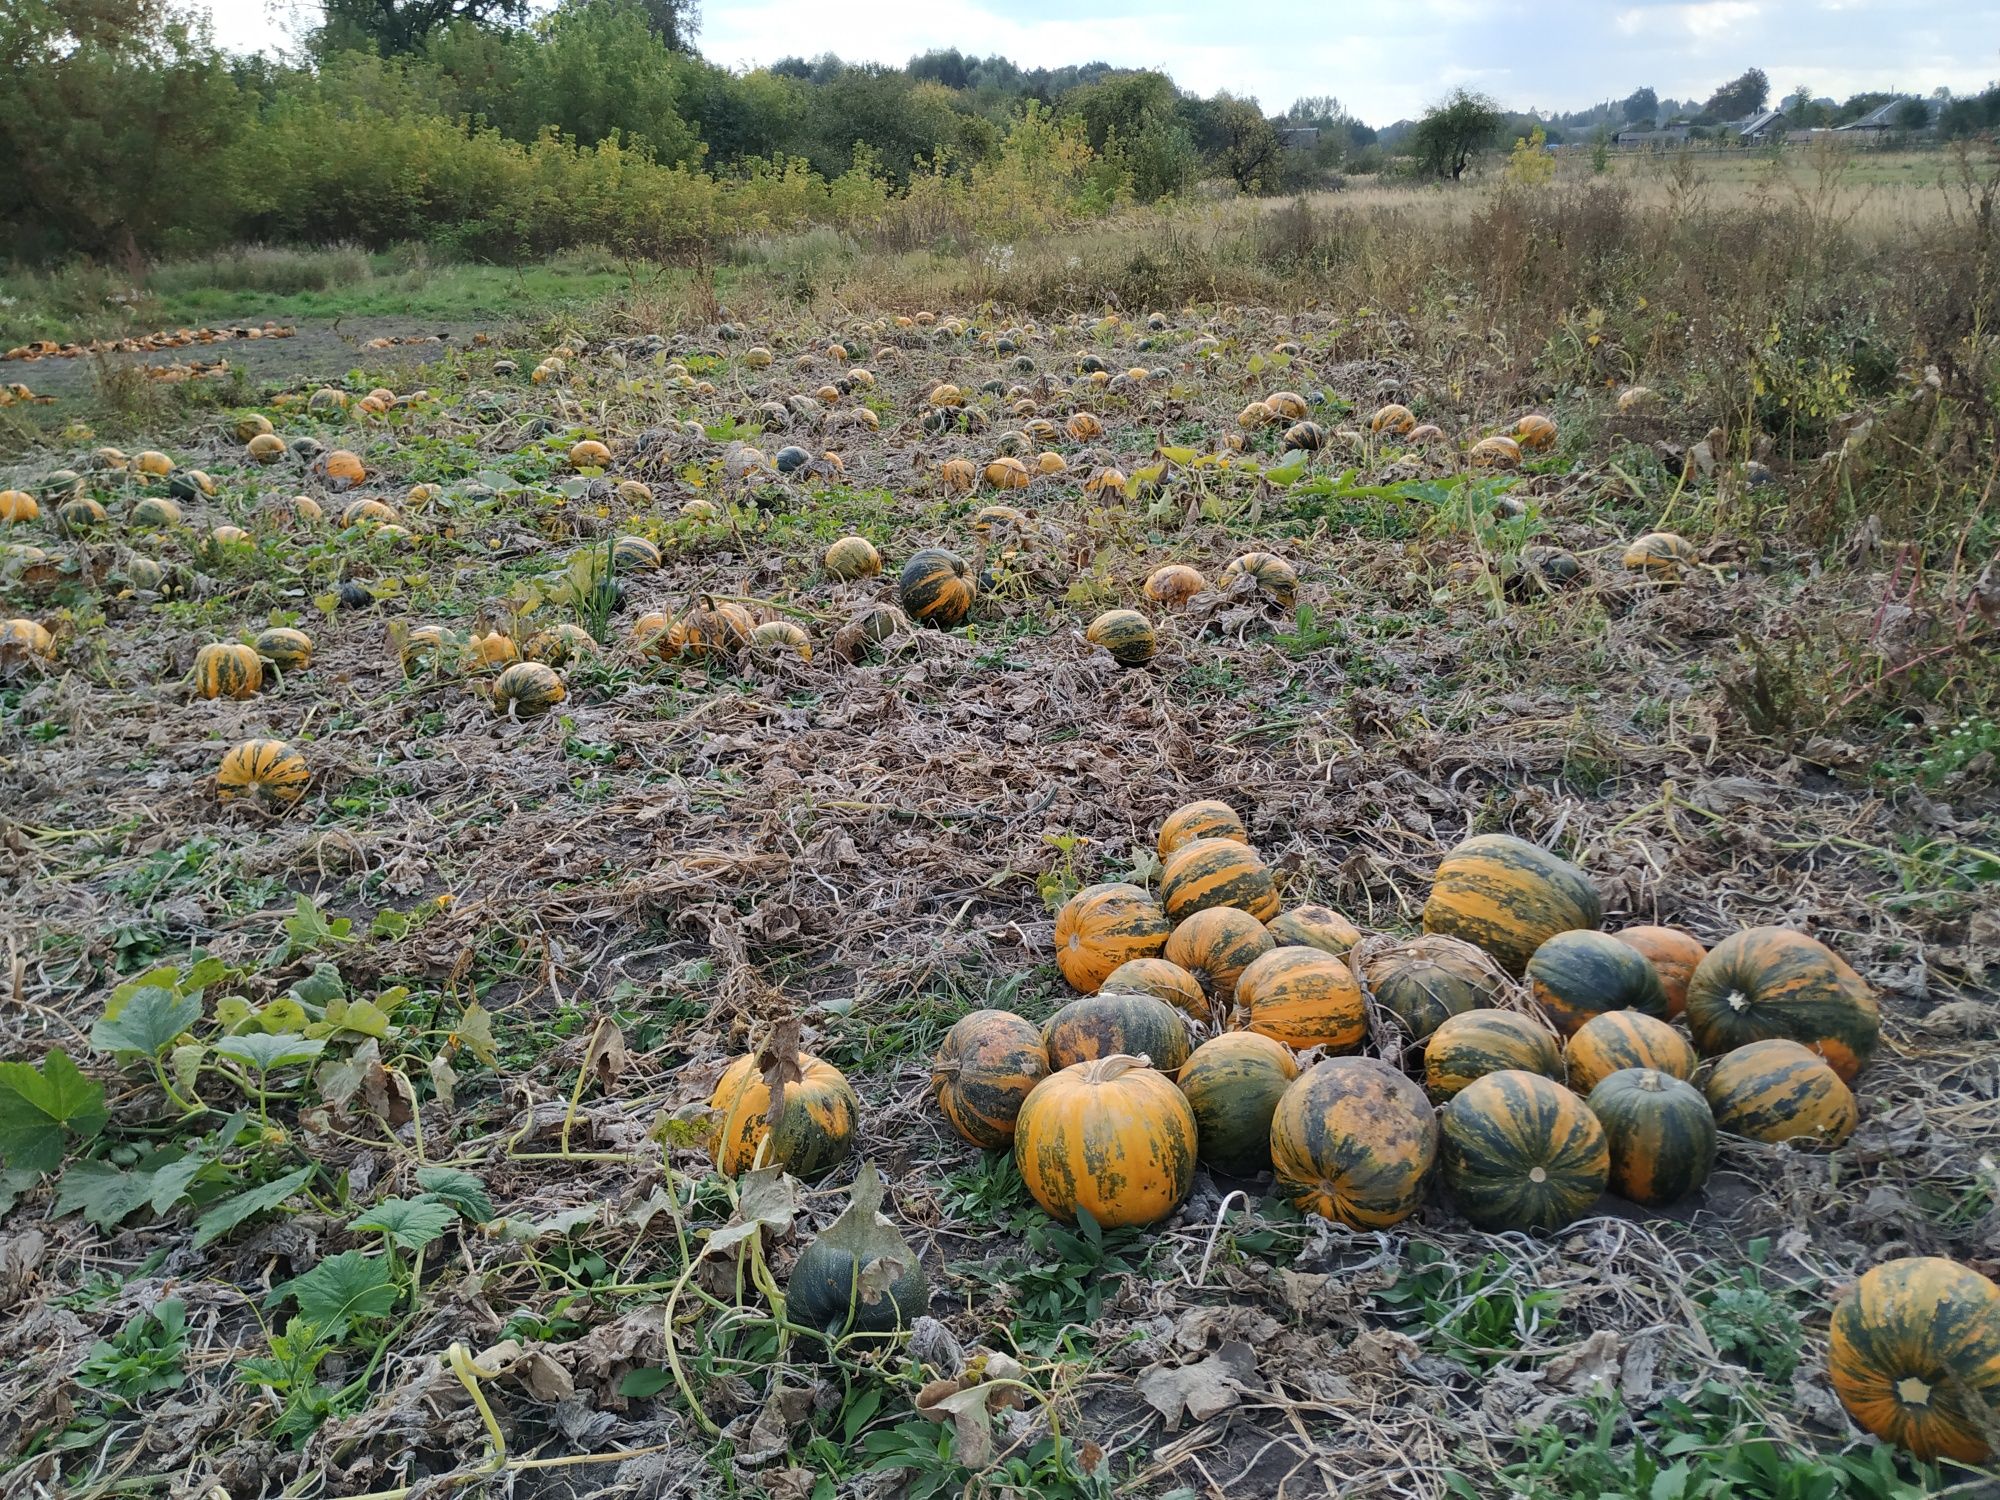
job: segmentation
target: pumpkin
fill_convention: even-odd
[[[984,482],[991,488],[1006,490],[1025,488],[1031,481],[1032,477],[1023,461],[1016,457],[1004,456],[991,461],[983,471]]]
[[[1004,532],[1010,530],[1019,531],[1026,525],[1027,515],[1013,506],[994,504],[981,507],[972,517],[971,527],[975,534],[983,539],[990,540],[996,530]]]
[[[266,465],[278,462],[285,456],[288,450],[283,440],[269,430],[255,434],[248,440],[246,450],[248,457],[257,463]]]
[[[1181,846],[1166,863],[1161,879],[1162,904],[1170,920],[1178,923],[1197,912],[1215,906],[1232,906],[1246,911],[1261,923],[1278,913],[1279,897],[1272,873],[1254,849],[1232,838],[1205,838]]]
[[[258,655],[273,662],[281,671],[302,671],[310,665],[314,643],[306,633],[295,628],[271,627],[259,633],[252,642]]]
[[[1100,419],[1088,411],[1079,411],[1070,416],[1064,425],[1066,431],[1070,438],[1077,442],[1093,441],[1103,435],[1104,428]]]
[[[1053,1014],[1042,1028],[1042,1039],[1052,1069],[1062,1069],[1084,1061],[1119,1054],[1141,1057],[1164,1072],[1176,1071],[1188,1057],[1191,1044],[1183,1012],[1149,994],[1124,995],[1103,990],[1070,1002]]]
[[[1341,959],[1309,947],[1279,947],[1255,960],[1236,978],[1235,997],[1245,1029],[1267,1035],[1297,1050],[1319,1047],[1338,1053],[1357,1050],[1367,1037],[1366,1011],[1361,989],[1349,966]]]
[[[54,643],[52,633],[37,621],[25,618],[15,618],[0,621],[0,660],[20,653],[47,659],[53,657]]]
[[[211,643],[201,647],[196,654],[193,671],[195,690],[202,698],[213,699],[224,697],[241,700],[253,698],[262,687],[263,673],[262,663],[255,648],[239,643]]]
[[[746,646],[756,623],[746,607],[729,601],[717,601],[702,595],[693,608],[670,626],[669,637],[674,651],[696,659],[730,655]]]
[[[768,368],[775,361],[771,349],[761,346],[752,346],[744,351],[741,357],[743,364],[750,368],[757,369]]]
[[[1803,933],[1779,927],[1759,927],[1736,933],[1717,945],[1698,965],[1688,983],[1685,1015],[1697,1046],[1708,1056],[1729,1051],[1754,1041],[1783,1037],[1804,1044],[1822,1054],[1844,1081],[1851,1082],[1876,1051],[1880,1031],[1879,1007],[1870,986],[1829,948]]]
[[[911,619],[949,629],[961,625],[968,616],[978,585],[966,561],[944,548],[928,548],[913,554],[901,571],[899,582],[900,603]]]
[[[143,476],[159,478],[169,476],[175,468],[175,461],[166,454],[153,450],[144,450],[134,456],[131,462],[132,469]]]
[[[1110,994],[1152,996],[1178,1009],[1197,1021],[1206,1022],[1212,1018],[1207,995],[1198,978],[1166,958],[1148,957],[1130,960],[1118,966],[1104,981],[1101,990]]]
[[[1167,564],[1153,571],[1144,582],[1143,589],[1146,598],[1166,609],[1178,609],[1207,588],[1206,580],[1198,570],[1186,564]]]
[[[225,524],[217,527],[210,534],[207,547],[202,550],[213,556],[233,548],[243,548],[252,545],[252,540],[248,532],[237,526]]]
[[[1177,1083],[1189,1102],[1197,1124],[1199,1158],[1212,1168],[1232,1176],[1251,1177],[1272,1166],[1272,1120],[1279,1101],[1298,1074],[1298,1064],[1288,1048],[1267,1036],[1234,1030],[1215,1037],[1198,1046],[1178,1072]]]
[[[834,1339],[850,1332],[884,1335],[907,1329],[928,1305],[928,1288],[921,1262],[880,1210],[884,1189],[872,1164],[865,1164],[854,1185],[849,1206],[829,1228],[806,1245],[794,1262],[785,1291],[784,1311],[788,1320]]]
[[[1271,1123],[1270,1150],[1277,1177],[1277,1192],[1298,1207],[1355,1228],[1384,1229],[1406,1219],[1420,1204],[1427,1175],[1439,1152],[1438,1118],[1420,1088],[1379,1059],[1345,1057],[1323,1060],[1291,1084],[1279,1101]]]
[[[1058,475],[1067,472],[1067,463],[1061,454],[1053,451],[1042,451],[1035,456],[1035,469],[1038,474],[1045,476]]]
[[[1131,609],[1113,609],[1100,614],[1086,628],[1085,637],[1092,644],[1107,650],[1116,662],[1125,667],[1143,666],[1153,657],[1156,643],[1154,629],[1144,616]]]
[[[1560,1081],[1565,1073],[1559,1041],[1545,1026],[1518,1012],[1496,1008],[1479,1008],[1450,1016],[1437,1026],[1424,1048],[1425,1087],[1434,1101],[1445,1102],[1480,1078],[1502,1070],[1530,1071]]]
[[[1345,916],[1323,905],[1307,904],[1282,912],[1266,922],[1266,929],[1279,946],[1307,947],[1342,957],[1362,940],[1362,934]]]
[[[1255,551],[1245,553],[1232,560],[1220,575],[1219,588],[1228,590],[1239,577],[1248,576],[1255,579],[1259,590],[1277,603],[1289,609],[1295,605],[1298,581],[1296,572],[1290,563],[1272,553]]]
[[[1279,390],[1263,398],[1263,403],[1276,419],[1288,421],[1297,421],[1306,417],[1309,409],[1308,403],[1302,395],[1288,390]]]
[[[1620,930],[1612,935],[1650,960],[1659,976],[1667,1000],[1669,1017],[1677,1017],[1685,1013],[1688,982],[1708,951],[1699,942],[1685,931],[1661,926],[1637,926]]]
[[[1405,941],[1373,944],[1359,955],[1361,972],[1378,1006],[1385,1010],[1412,1041],[1424,1042],[1450,1017],[1495,1005],[1506,985],[1505,976],[1487,953],[1471,944],[1443,934],[1427,933]]]
[[[0,490],[0,522],[23,523],[37,520],[40,514],[40,505],[33,495],[20,489]]]
[[[108,523],[108,515],[103,505],[93,498],[81,497],[65,501],[57,509],[57,519],[63,531],[71,534],[85,532]],[[0,519],[4,519],[5,506],[0,502]]]
[[[287,498],[274,498],[266,504],[265,511],[276,520],[306,524],[316,524],[325,518],[323,509],[313,498],[303,495],[297,495]]]
[[[635,620],[631,630],[631,640],[633,648],[643,654],[666,660],[679,656],[682,641],[675,631],[675,620],[668,611],[649,611]]]
[[[618,537],[613,544],[612,560],[614,567],[621,569],[642,570],[654,570],[661,566],[662,558],[658,547],[648,539],[639,536],[628,535]]]
[[[1482,439],[1474,444],[1467,455],[1474,468],[1505,469],[1518,468],[1522,460],[1521,446],[1510,437],[1496,435]]]
[[[1994,1456],[1992,1412],[2000,1406],[2000,1285],[1968,1268],[1937,1256],[1891,1260],[1866,1272],[1837,1302],[1831,1317],[1828,1371],[1835,1393],[1858,1425],[1926,1460],[1947,1459],[1970,1465],[1987,1464]]]
[[[1710,1175],[1717,1148],[1717,1125],[1704,1095],[1682,1078],[1652,1068],[1636,1067],[1611,1072],[1589,1090],[1587,1106],[1604,1130],[1609,1153],[1608,1185],[1612,1192],[1637,1204],[1654,1207],[1672,1203],[1700,1188]]]
[[[1282,437],[1282,448],[1287,451],[1315,452],[1324,448],[1327,442],[1327,432],[1317,421],[1297,421],[1285,431]]]
[[[299,801],[311,775],[303,755],[283,740],[253,739],[239,743],[225,753],[217,777],[218,795],[224,802],[246,797],[266,806],[283,807]]]
[[[167,527],[180,525],[182,521],[181,507],[173,499],[163,496],[146,496],[134,503],[130,512],[130,519],[133,525],[141,527]]]
[[[1251,430],[1272,424],[1277,419],[1276,415],[1264,401],[1253,401],[1240,411],[1237,417],[1238,426]]]
[[[1127,475],[1115,465],[1106,464],[1093,468],[1082,485],[1086,493],[1100,497],[1122,494],[1127,484]]]
[[[1215,1013],[1226,1014],[1234,1000],[1239,977],[1254,962],[1275,949],[1275,941],[1263,924],[1250,914],[1233,907],[1211,907],[1174,926],[1161,955],[1193,976],[1209,997]]]
[[[1016,1120],[1014,1162],[1031,1195],[1051,1215],[1069,1222],[1085,1211],[1103,1228],[1149,1225],[1170,1215],[1192,1188],[1197,1148],[1197,1123],[1187,1098],[1166,1075],[1129,1056],[1111,1056],[1054,1072],[1030,1093]]]
[[[1714,1064],[1703,1087],[1720,1129],[1766,1143],[1804,1141],[1836,1146],[1845,1141],[1857,1124],[1857,1107],[1851,1091],[1826,1059],[1796,1041],[1769,1038],[1729,1052]]]
[[[1157,841],[1157,851],[1163,863],[1188,844],[1201,839],[1226,839],[1249,845],[1248,830],[1239,815],[1226,803],[1216,800],[1204,800],[1183,805],[1169,814],[1162,824]]]
[[[806,662],[811,662],[813,651],[809,636],[803,628],[794,622],[783,620],[775,620],[757,624],[750,633],[747,644],[750,649],[767,654],[791,654]]]
[[[1369,424],[1370,432],[1395,436],[1406,436],[1417,427],[1416,418],[1409,408],[1399,403],[1390,403],[1382,406],[1371,416]]]
[[[1459,844],[1441,862],[1422,915],[1425,932],[1439,932],[1474,943],[1492,955],[1511,975],[1520,976],[1531,958],[1547,939],[1564,930],[1599,927],[1602,917],[1600,898],[1584,871],[1553,853],[1506,833],[1478,835]]]
[[[529,660],[555,666],[562,666],[581,657],[596,653],[596,640],[581,626],[568,622],[561,622],[542,629],[529,639],[523,652]]]
[[[837,541],[828,548],[823,561],[824,570],[832,577],[842,580],[854,580],[877,576],[883,567],[881,557],[874,545],[865,538],[857,536],[848,536]]]
[[[937,471],[940,482],[952,491],[962,493],[971,489],[978,479],[978,471],[970,459],[955,457],[945,461]]]
[[[635,508],[651,507],[655,498],[651,487],[640,481],[626,478],[617,484],[614,492],[619,500]]]
[[[780,1044],[736,1059],[720,1079],[708,1105],[719,1117],[710,1149],[719,1172],[732,1177],[758,1166],[780,1166],[800,1178],[816,1178],[832,1168],[850,1154],[859,1106],[842,1073],[830,1064],[791,1045]],[[774,1111],[773,1089],[782,1095]]]
[[[1592,1016],[1610,1011],[1633,1010],[1665,1020],[1668,1014],[1665,992],[1651,962],[1635,950],[1596,930],[1578,929],[1555,933],[1538,948],[1526,967],[1534,999],[1564,1036],[1571,1036]]]
[[[982,1009],[961,1018],[948,1031],[931,1066],[930,1093],[952,1128],[968,1143],[984,1149],[1002,1148],[1012,1142],[1017,1114],[1028,1095],[1052,1070],[1040,1029],[1019,1016],[996,1009]]]
[[[532,716],[546,711],[565,698],[566,691],[558,674],[548,664],[532,661],[519,661],[505,668],[493,684],[492,697],[495,707],[511,716]]]
[[[361,498],[349,503],[341,512],[340,523],[343,527],[388,524],[396,522],[400,515],[395,509],[384,501],[374,498]]]
[[[1555,423],[1545,416],[1531,413],[1519,419],[1512,430],[1511,436],[1521,449],[1528,452],[1543,453],[1553,450],[1558,438],[1558,433]]]
[[[1634,539],[1624,550],[1622,562],[1627,569],[1645,574],[1661,582],[1678,581],[1684,571],[1698,566],[1699,557],[1691,543],[1677,534],[1668,532],[1651,532]]]
[[[403,640],[400,654],[401,664],[407,675],[425,667],[441,671],[459,666],[464,644],[463,640],[439,626],[425,625],[411,629]]]
[[[273,425],[268,418],[259,413],[245,413],[235,420],[233,430],[238,440],[247,444],[254,443],[256,436],[272,434],[274,430]]]
[[[351,488],[361,483],[366,476],[366,468],[358,456],[349,450],[337,449],[325,454],[317,466],[329,485],[337,490]]]
[[[722,513],[714,502],[704,497],[693,497],[683,503],[679,508],[677,514],[683,520],[694,522],[706,522],[718,520]]]
[[[1070,898],[1059,911],[1053,929],[1058,966],[1069,984],[1086,994],[1096,993],[1112,971],[1131,959],[1149,957],[1160,952],[1172,928],[1145,889],[1121,881],[1087,886]]]
[[[134,555],[127,559],[124,568],[125,576],[136,589],[155,591],[160,589],[165,579],[165,569],[156,559]]]
[[[795,444],[788,444],[778,450],[773,457],[773,466],[780,475],[789,475],[799,472],[812,462],[810,450]]]
[[[1665,1021],[1635,1010],[1615,1010],[1592,1016],[1565,1042],[1564,1055],[1570,1087],[1588,1097],[1599,1083],[1615,1072],[1636,1069],[1653,1070],[1684,1081],[1693,1078],[1698,1059],[1689,1041]]]
[[[1474,1080],[1452,1097],[1441,1112],[1444,1176],[1466,1218],[1479,1228],[1498,1231],[1560,1228],[1581,1216],[1602,1194],[1608,1182],[1610,1159],[1606,1132],[1581,1098],[1552,1080],[1532,1071],[1505,1069]]]
[[[475,635],[469,641],[469,654],[471,662],[475,667],[503,666],[520,661],[521,655],[519,644],[511,637],[498,629]]]

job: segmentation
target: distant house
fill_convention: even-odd
[[[1621,129],[1614,138],[1615,144],[1621,147],[1654,147],[1685,144],[1690,140],[1692,126],[1687,124],[1671,124],[1667,126],[1648,129]]]
[[[1930,107],[1926,101],[1909,97],[1898,97],[1885,103],[1858,119],[1838,128],[1842,132],[1879,137],[1893,132],[1904,132],[1910,128],[1901,117],[1913,102],[1924,107],[1927,127],[1931,117]]]
[[[1769,109],[1729,126],[1740,140],[1747,142],[1763,142],[1785,132],[1785,115],[1782,109]]]
[[[1317,127],[1299,127],[1295,128],[1280,129],[1277,133],[1281,146],[1286,150],[1310,154],[1317,150],[1321,130]]]

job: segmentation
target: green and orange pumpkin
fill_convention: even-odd
[[[1279,911],[1279,897],[1273,874],[1253,848],[1232,838],[1205,838],[1183,845],[1166,861],[1161,880],[1161,901],[1169,919],[1177,923],[1201,911],[1221,905],[1245,910],[1261,924]]]
[[[1156,846],[1160,858],[1164,863],[1187,844],[1203,839],[1227,839],[1248,845],[1249,841],[1248,829],[1233,808],[1221,801],[1205,800],[1180,806],[1162,822]]]
[[[871,542],[861,536],[847,536],[838,540],[829,547],[825,555],[823,565],[826,572],[834,578],[848,581],[877,576],[881,572],[882,562],[879,552]]]
[[[1152,995],[1100,992],[1074,1000],[1057,1010],[1042,1027],[1041,1037],[1052,1071],[1082,1062],[1120,1054],[1140,1057],[1163,1072],[1174,1072],[1189,1058],[1191,1044],[1184,1013]]]
[[[1604,1078],[1623,1070],[1650,1069],[1684,1081],[1692,1079],[1698,1062],[1691,1044],[1670,1023],[1634,1010],[1617,1010],[1594,1015],[1569,1037],[1564,1049],[1570,1087],[1587,1097]]]
[[[1191,1105],[1170,1077],[1123,1054],[1090,1061],[1051,1074],[1030,1093],[1016,1120],[1014,1158],[1022,1180],[1035,1200],[1052,1216],[1071,1223],[1085,1211],[1103,1228],[1149,1225],[1169,1216],[1193,1187],[1199,1131]]]
[[[1634,1010],[1665,1021],[1668,1011],[1664,989],[1649,959],[1603,932],[1578,929],[1555,934],[1542,944],[1528,962],[1526,971],[1534,998],[1564,1037],[1573,1036],[1590,1017],[1613,1011]]]
[[[1701,1092],[1684,1079],[1650,1068],[1638,1067],[1614,1071],[1596,1083],[1587,1096],[1588,1107],[1604,1130],[1609,1152],[1609,1190],[1621,1197],[1647,1207],[1673,1203],[1702,1187],[1712,1170],[1717,1148],[1717,1126],[1709,1104]]]
[[[1496,1008],[1479,1008],[1450,1016],[1439,1025],[1424,1047],[1425,1088],[1433,1099],[1444,1103],[1481,1077],[1503,1070],[1530,1071],[1560,1082],[1565,1074],[1559,1040],[1547,1027],[1520,1012]]]
[[[542,662],[520,661],[506,667],[492,685],[492,700],[497,710],[511,716],[530,717],[547,711],[567,696],[564,684],[553,668]]]
[[[198,695],[206,699],[227,698],[243,700],[253,698],[263,685],[263,663],[254,647],[239,643],[211,643],[203,646],[196,653],[193,671],[194,686]]]
[[[1194,977],[1208,997],[1213,1014],[1226,1015],[1234,1001],[1239,977],[1253,963],[1276,947],[1266,927],[1250,914],[1233,907],[1214,907],[1200,912],[1173,927],[1161,955]]]
[[[1377,1005],[1391,1016],[1411,1041],[1424,1042],[1452,1016],[1492,1007],[1506,988],[1506,978],[1488,953],[1463,940],[1439,933],[1425,933],[1404,941],[1370,945],[1359,954],[1360,971]]]
[[[1293,1049],[1323,1048],[1333,1052],[1356,1051],[1367,1038],[1366,1007],[1359,984],[1346,961],[1310,947],[1279,947],[1255,960],[1236,978],[1235,997],[1244,1029],[1269,1036]]]
[[[1667,1000],[1670,1017],[1679,1017],[1685,1012],[1688,985],[1695,970],[1706,956],[1707,951],[1696,938],[1682,930],[1663,926],[1644,925],[1621,929],[1612,936],[1633,948],[1651,961],[1659,975]]]
[[[1345,1057],[1323,1060],[1297,1079],[1281,1096],[1271,1122],[1270,1149],[1279,1194],[1301,1209],[1356,1228],[1383,1229],[1404,1220],[1418,1207],[1439,1146],[1439,1120],[1420,1088],[1389,1065],[1373,1058]]]
[[[1113,971],[1131,960],[1159,955],[1173,928],[1147,891],[1129,883],[1107,882],[1079,889],[1059,910],[1053,927],[1057,964],[1065,980],[1081,993],[1094,994]]]
[[[1850,1089],[1824,1057],[1795,1041],[1777,1038],[1752,1043],[1726,1054],[1713,1065],[1703,1086],[1720,1130],[1768,1143],[1799,1142],[1837,1146],[1846,1140],[1857,1124],[1857,1106]]]
[[[1182,608],[1193,598],[1207,589],[1206,580],[1198,570],[1186,564],[1167,564],[1153,571],[1144,582],[1143,591],[1147,599],[1167,610]]]
[[[1835,1393],[1858,1425],[1926,1460],[1950,1459],[1966,1465],[1985,1465],[1996,1455],[1993,1413],[2000,1408],[2000,1285],[1965,1266],[1939,1257],[1910,1257],[1887,1262],[1866,1272],[1836,1304],[1831,1319],[1828,1370]]]
[[[954,1130],[967,1142],[987,1150],[1010,1145],[1019,1111],[1031,1091],[1052,1071],[1040,1029],[1021,1017],[995,1008],[974,1011],[956,1022],[947,1033],[932,1064],[929,1092]]]
[[[218,794],[222,801],[249,800],[266,807],[279,808],[290,806],[302,797],[311,775],[304,756],[285,741],[270,739],[253,739],[234,745],[224,756],[217,776]]]
[[[736,1059],[724,1073],[711,1098],[710,1108],[718,1118],[710,1149],[719,1172],[732,1177],[757,1167],[780,1166],[802,1178],[817,1178],[846,1158],[851,1149],[859,1110],[855,1097],[840,1070],[815,1056],[783,1043]],[[773,1091],[780,1096],[774,1111]]]
[[[1754,1041],[1779,1038],[1800,1042],[1823,1055],[1845,1082],[1851,1082],[1873,1055],[1880,1037],[1879,1005],[1869,985],[1825,945],[1802,933],[1779,927],[1759,927],[1737,933],[1720,942],[1696,968],[1687,988],[1687,1020],[1697,1046],[1707,1055],[1724,1053]]]
[[[1218,587],[1225,591],[1231,588],[1239,578],[1247,576],[1255,580],[1258,591],[1288,610],[1297,603],[1298,573],[1288,561],[1272,553],[1253,551],[1239,555],[1225,567],[1219,579]]]
[[[1341,913],[1324,905],[1306,904],[1283,911],[1265,923],[1267,930],[1279,946],[1311,947],[1336,956],[1344,956],[1362,941],[1362,933]]]
[[[1106,977],[1101,988],[1108,993],[1128,995],[1148,995],[1166,1002],[1194,1020],[1205,1023],[1213,1017],[1207,994],[1196,977],[1172,961],[1158,956],[1131,960],[1121,965]]]
[[[1113,609],[1100,614],[1086,627],[1085,637],[1090,643],[1107,651],[1122,667],[1141,667],[1151,660],[1156,648],[1156,636],[1151,624],[1137,611],[1129,609]]]
[[[264,630],[255,637],[253,645],[257,653],[285,672],[300,671],[310,666],[314,645],[309,635],[297,628],[273,626]]]
[[[1441,1113],[1443,1174],[1466,1218],[1484,1230],[1558,1229],[1582,1216],[1603,1193],[1609,1180],[1610,1154],[1605,1131],[1584,1101],[1570,1090],[1540,1074],[1508,1068],[1477,1079],[1453,1096]]]
[[[1423,914],[1424,930],[1458,937],[1485,949],[1509,974],[1520,976],[1537,949],[1557,932],[1600,927],[1603,912],[1597,891],[1583,871],[1551,852],[1507,833],[1472,836],[1451,850],[1439,865]]]
[[[1200,1159],[1212,1168],[1232,1176],[1249,1177],[1270,1169],[1272,1162],[1272,1117],[1280,1099],[1299,1072],[1291,1050],[1271,1038],[1253,1032],[1228,1031],[1197,1046],[1176,1077],[1197,1121]]]
[[[968,616],[977,590],[976,576],[965,560],[944,548],[927,548],[916,553],[905,563],[899,578],[900,605],[912,620],[946,629],[961,625]]]

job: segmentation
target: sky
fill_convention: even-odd
[[[705,0],[698,46],[709,60],[739,69],[831,51],[847,60],[901,63],[933,46],[1007,56],[1025,68],[1094,61],[1164,70],[1185,90],[1250,94],[1274,115],[1304,94],[1333,94],[1361,118],[1377,126],[1414,115],[1456,84],[1477,88],[1515,109],[1572,110],[1649,85],[1663,97],[1702,98],[1749,66],[1764,67],[1779,98],[1800,85],[1839,99],[1863,90],[1975,92],[2000,76],[2000,10],[1993,0],[1455,0],[1397,0],[1385,5],[1246,5],[1237,0],[874,0],[864,7],[813,0]],[[215,13],[217,39],[234,50],[278,49],[287,33],[270,0],[191,0]]]

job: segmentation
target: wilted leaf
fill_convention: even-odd
[[[1239,1403],[1244,1389],[1257,1379],[1257,1360],[1254,1350],[1245,1342],[1232,1340],[1221,1345],[1213,1354],[1193,1364],[1176,1367],[1160,1366],[1149,1371],[1137,1381],[1138,1394],[1165,1417],[1166,1431],[1177,1431],[1184,1411],[1200,1423]]]
[[[453,1039],[471,1053],[479,1061],[490,1067],[497,1067],[498,1060],[496,1040],[493,1033],[491,1014],[475,1002],[465,1007],[452,1034]]]
[[[702,1252],[704,1258],[730,1250],[768,1228],[776,1238],[789,1232],[797,1215],[797,1183],[780,1167],[769,1167],[746,1173],[739,1180],[737,1211],[728,1224],[711,1232]]]
[[[595,1077],[600,1088],[609,1092],[627,1065],[628,1055],[622,1031],[613,1021],[602,1020],[593,1035],[583,1063],[584,1069]]]

